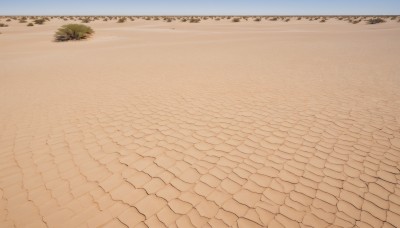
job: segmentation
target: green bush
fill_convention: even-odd
[[[60,28],[58,30],[55,35],[55,40],[58,41],[78,40],[85,39],[87,38],[94,33],[93,29],[90,27],[85,25],[79,24],[66,24],[68,25],[64,25]]]
[[[367,20],[367,24],[372,24],[385,23],[386,21],[381,18],[375,18]]]

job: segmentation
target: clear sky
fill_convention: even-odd
[[[400,14],[400,0],[195,0],[129,0],[24,0],[0,0],[0,15],[223,15],[223,14],[236,15],[323,15],[370,14],[383,14],[396,15]]]

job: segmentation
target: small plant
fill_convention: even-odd
[[[270,21],[277,21],[279,19],[275,17],[273,18],[271,18]]]
[[[256,22],[260,22],[261,20],[261,18],[255,18],[254,21]]]
[[[12,19],[7,19],[6,22],[10,22],[11,20]]]
[[[299,17],[298,16],[297,20],[301,20],[303,18]]]
[[[165,21],[169,23],[172,22],[172,19],[170,18],[166,19]]]
[[[0,27],[8,27],[8,25],[3,23],[0,23]]]
[[[290,20],[290,18],[289,18],[285,20],[285,22],[289,22]]]
[[[236,22],[240,22],[240,18],[234,18],[233,17],[232,22],[238,23]]]
[[[81,24],[66,24],[68,25],[64,25],[60,28],[58,30],[55,35],[55,40],[58,41],[78,40],[85,39],[87,38],[94,33],[93,29],[91,27]]]
[[[30,27],[35,25],[32,23],[28,23],[27,26]]]
[[[192,23],[198,23],[202,20],[201,19],[195,18],[191,18],[189,22]]]
[[[386,21],[381,18],[375,18],[367,20],[367,24],[372,24],[385,23]]]
[[[126,18],[122,17],[124,18],[118,18],[120,19],[116,22],[119,23],[124,23],[126,20]]]
[[[186,18],[182,18],[181,21],[182,22],[187,22],[187,19]]]
[[[91,20],[89,18],[85,18],[80,21],[83,23],[90,23]]]
[[[34,23],[40,25],[44,24],[45,20],[46,19],[41,18],[40,19],[36,19],[35,18]]]

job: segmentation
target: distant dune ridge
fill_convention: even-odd
[[[276,227],[400,227],[400,16],[233,16],[0,16],[0,227]]]

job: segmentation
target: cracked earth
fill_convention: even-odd
[[[97,35],[90,40],[76,43],[52,43],[47,39],[59,24],[41,26],[36,33],[25,33],[25,27],[7,36],[2,33],[0,60],[0,227],[355,227],[400,227],[400,45],[398,41],[400,28],[389,24],[371,28],[364,25],[328,25],[275,27],[273,32],[258,25],[228,25],[216,28],[212,25],[176,25],[176,35],[164,23],[156,28],[145,25],[136,31],[127,25],[93,25]]]

